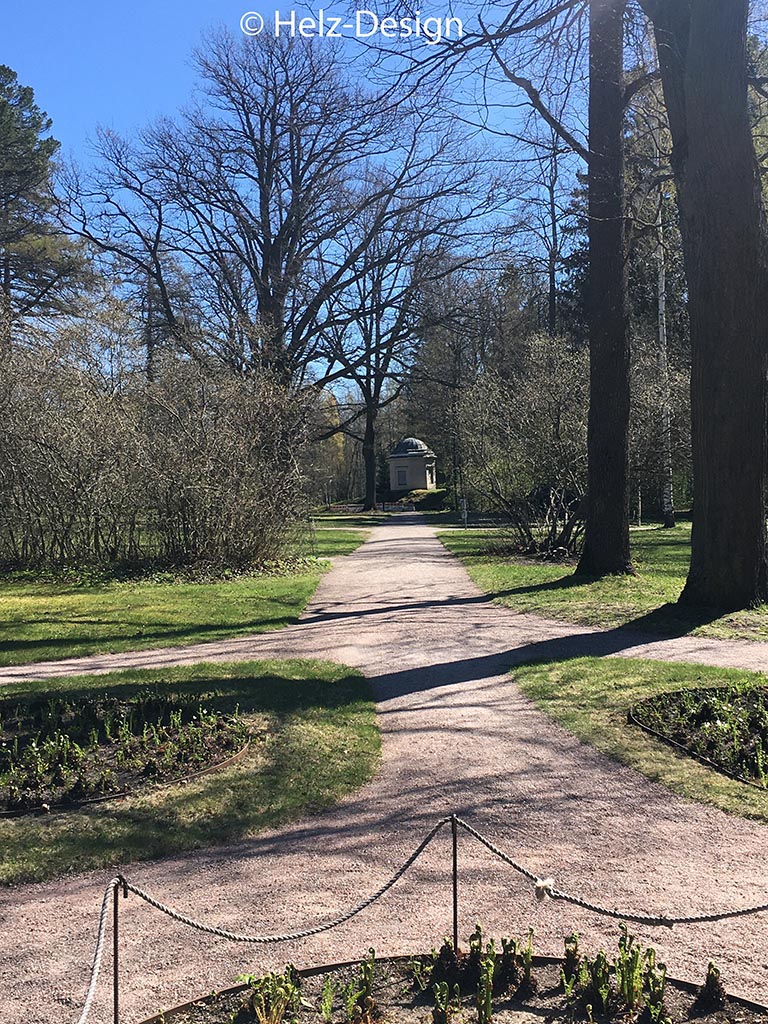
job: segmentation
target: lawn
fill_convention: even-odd
[[[158,683],[189,694],[214,693],[206,705],[226,712],[238,708],[259,735],[242,761],[189,782],[81,810],[0,820],[0,882],[6,884],[45,879],[72,872],[166,855],[247,837],[326,808],[371,779],[379,763],[380,740],[368,683],[353,670],[336,664],[312,661],[277,661],[230,664],[212,664],[170,669],[121,672],[107,675],[74,677],[47,683],[47,692],[77,695],[110,692],[128,697],[141,687]],[[16,685],[3,688],[3,698],[28,696],[32,692],[28,686]]]
[[[380,524],[375,520],[366,522],[365,517],[360,516],[359,517],[316,517],[313,521],[313,527],[303,546],[313,557],[326,558],[349,554],[361,544],[368,535],[363,531]]]
[[[534,561],[499,552],[500,533],[493,530],[444,530],[438,535],[446,547],[461,558],[475,583],[498,602],[515,610],[583,624],[610,627],[630,624],[638,630],[676,634],[688,633],[719,638],[768,639],[768,606],[721,615],[682,608],[675,604],[684,584],[690,556],[690,524],[683,524],[668,530],[657,527],[632,530],[632,550],[637,576],[611,576],[598,579],[574,577],[572,565]]]
[[[682,754],[627,722],[627,713],[631,705],[641,699],[667,690],[741,683],[767,684],[764,675],[739,670],[618,658],[580,658],[551,663],[535,663],[515,668],[511,674],[521,690],[552,718],[580,739],[683,796],[713,805],[727,811],[768,822],[768,793],[730,779]]]
[[[321,559],[349,553],[364,541],[366,534],[356,529],[314,530],[313,557],[279,573],[264,575],[233,575],[225,579],[205,579],[198,581],[168,573],[142,578],[117,579],[105,573],[60,572],[41,578],[27,572],[0,580],[0,666],[93,654],[166,647],[228,638],[277,629],[295,622],[314,592],[328,563]]]

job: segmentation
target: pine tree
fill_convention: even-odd
[[[83,272],[82,256],[76,245],[60,233],[53,217],[52,174],[59,143],[49,135],[53,123],[35,103],[33,89],[19,84],[16,73],[4,65],[0,65],[0,351],[6,352],[10,347],[15,325],[30,315],[50,313],[64,308],[66,291],[73,278]]]

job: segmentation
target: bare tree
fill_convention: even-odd
[[[165,320],[181,346],[198,357],[213,355],[240,372],[263,367],[287,382],[317,383],[324,341],[340,308],[334,299],[365,274],[363,255],[377,236],[423,205],[424,182],[434,179],[436,168],[455,168],[461,160],[453,140],[427,123],[427,115],[346,83],[338,54],[329,45],[285,38],[252,40],[216,35],[197,56],[207,98],[178,122],[164,121],[144,133],[140,146],[133,147],[109,134],[102,134],[103,170],[94,182],[70,189],[70,222],[111,252],[131,261],[153,281]],[[193,301],[179,305],[169,284],[169,273],[185,276]],[[358,224],[354,247],[344,244],[347,225]],[[339,367],[325,374],[326,382],[343,374]]]
[[[625,84],[623,43],[625,0],[568,0],[555,4],[534,2],[512,4],[498,26],[489,26],[481,15],[480,32],[440,48],[443,52],[413,61],[420,74],[460,72],[479,63],[489,78],[493,69],[524,95],[532,113],[586,163],[589,197],[590,281],[588,311],[590,347],[589,479],[587,506],[587,529],[578,571],[591,575],[632,572],[629,538],[629,483],[628,458],[630,395],[630,351],[626,304],[626,288],[623,186],[623,133],[625,108],[649,80],[644,76]],[[589,131],[586,141],[578,121],[583,105],[581,81],[588,76]],[[589,14],[589,57],[586,75],[582,55],[586,33],[584,14]],[[519,131],[508,136],[526,142]]]
[[[331,327],[327,335],[327,355],[329,367],[340,366],[345,379],[353,383],[362,400],[362,434],[353,424],[346,429],[361,442],[365,476],[365,509],[376,506],[376,421],[381,409],[398,399],[404,385],[406,371],[412,362],[417,334],[425,328],[426,309],[422,300],[424,292],[449,275],[458,273],[476,258],[472,241],[474,216],[486,207],[479,167],[468,155],[466,151],[449,167],[434,166],[422,177],[418,207],[414,198],[402,216],[372,233],[367,220],[379,218],[378,205],[371,205],[366,215],[350,222],[342,236],[344,246],[359,253],[351,285],[338,294],[332,307]],[[370,239],[364,250],[360,253],[360,234]],[[479,191],[478,199],[466,201],[473,188]]]

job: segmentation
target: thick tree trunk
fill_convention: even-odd
[[[727,609],[745,607],[768,598],[765,514],[766,464],[766,378],[768,343],[768,261],[766,227],[748,109],[746,43],[748,0],[697,0],[668,0],[647,6],[655,25],[666,102],[669,112],[689,296],[692,350],[692,421],[694,508],[691,568],[680,602]]]
[[[624,230],[623,157],[623,26],[624,0],[592,0],[590,7],[589,190],[589,242],[590,404],[588,426],[588,491],[585,541],[577,572],[592,575],[632,573],[629,538],[629,485],[628,452],[630,394]]]
[[[375,510],[377,497],[376,490],[376,482],[377,472],[375,446],[375,410],[369,407],[366,411],[366,422],[362,448],[363,456],[365,480],[365,495],[363,511]]]

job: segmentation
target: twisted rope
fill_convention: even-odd
[[[110,900],[116,888],[121,884],[119,877],[114,877],[109,882],[104,893],[98,927],[96,944],[91,966],[90,980],[84,1005],[77,1024],[85,1024],[89,1014],[94,997],[102,963],[104,949],[107,918]]]
[[[457,816],[455,822],[476,839],[490,851],[520,874],[537,885],[541,885],[541,880],[533,873],[517,862],[461,818]]]
[[[548,896],[556,900],[567,902],[598,915],[645,925],[670,927],[674,925],[708,923],[755,914],[768,911],[768,903],[739,909],[679,917],[657,916],[616,910],[607,908],[556,888],[551,878],[543,880],[525,868],[462,819],[457,817],[455,822],[476,839],[492,853],[530,881],[534,882],[537,899],[542,900]]]
[[[405,873],[415,862],[443,827],[450,822],[455,826],[460,826],[494,855],[534,884],[537,899],[543,900],[549,897],[567,902],[601,916],[652,926],[671,927],[676,924],[692,924],[709,923],[768,911],[768,903],[738,909],[675,918],[627,912],[607,908],[556,888],[553,879],[549,878],[543,880],[519,863],[461,818],[453,815],[438,820],[398,870],[377,890],[350,910],[331,920],[303,930],[274,935],[249,935],[233,932],[200,922],[172,908],[126,880],[121,874],[109,880],[103,896],[89,984],[83,1009],[76,1024],[86,1024],[94,997],[103,959],[107,918],[110,899],[117,888],[121,886],[125,895],[129,891],[159,911],[180,923],[202,932],[232,941],[256,944],[276,943],[304,938],[335,928],[345,923],[380,899]]]
[[[336,927],[346,922],[367,908],[380,898],[395,884],[420,856],[438,833],[451,819],[447,817],[442,819],[433,827],[399,869],[374,893],[347,912],[331,920],[304,930],[274,935],[250,935],[232,932],[200,922],[161,902],[137,886],[118,876],[119,882],[128,890],[153,907],[171,918],[196,930],[232,941],[255,944],[267,944],[294,940],[312,936]]]

